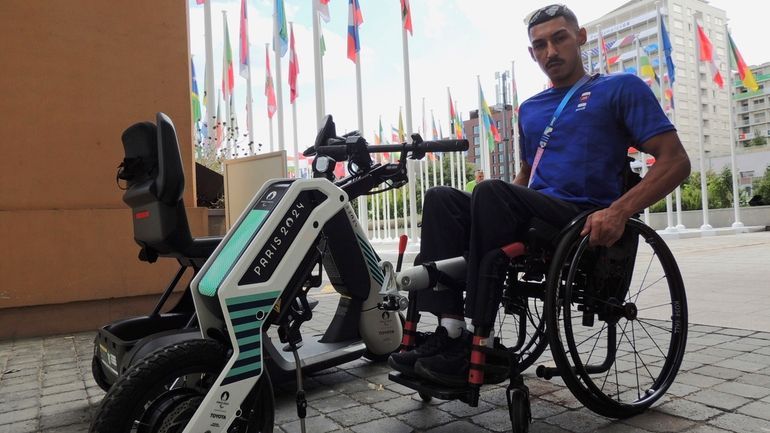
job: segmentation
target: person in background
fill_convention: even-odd
[[[482,170],[475,170],[474,176],[474,180],[467,182],[465,187],[465,191],[472,193],[475,188],[477,184],[484,180],[484,174]]]

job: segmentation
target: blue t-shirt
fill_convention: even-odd
[[[531,188],[551,196],[580,205],[608,206],[622,194],[622,175],[629,146],[640,147],[642,143],[657,135],[675,129],[664,113],[650,88],[640,78],[630,74],[601,75],[597,74],[575,92],[556,121],[548,143],[534,175]],[[525,101],[520,108],[519,128],[522,157],[532,166],[544,130],[569,88],[550,88]]]

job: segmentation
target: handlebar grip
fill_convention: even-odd
[[[450,139],[446,140],[425,141],[419,144],[419,149],[429,152],[447,152],[464,151],[469,148],[469,143],[467,139]]]

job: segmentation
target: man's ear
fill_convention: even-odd
[[[537,61],[537,60],[534,54],[532,47],[528,47],[528,50],[530,55],[532,59],[532,60]]]
[[[587,32],[585,28],[581,27],[578,31],[578,44],[579,46],[583,46],[587,41]]]

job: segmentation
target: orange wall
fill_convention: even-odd
[[[194,165],[191,138],[191,123],[187,2],[146,0],[118,1],[90,0],[66,1],[30,0],[1,0],[0,5],[0,66],[0,272],[0,308],[66,303],[140,295],[159,291],[172,272],[173,264],[148,265],[135,259],[139,248],[133,243],[130,217],[115,183],[116,168],[123,156],[121,131],[136,121],[153,120],[157,110],[167,113],[176,124],[186,176],[185,204],[194,206]],[[194,235],[205,235],[205,209],[189,209],[188,214]],[[5,329],[0,336],[14,334]]]

